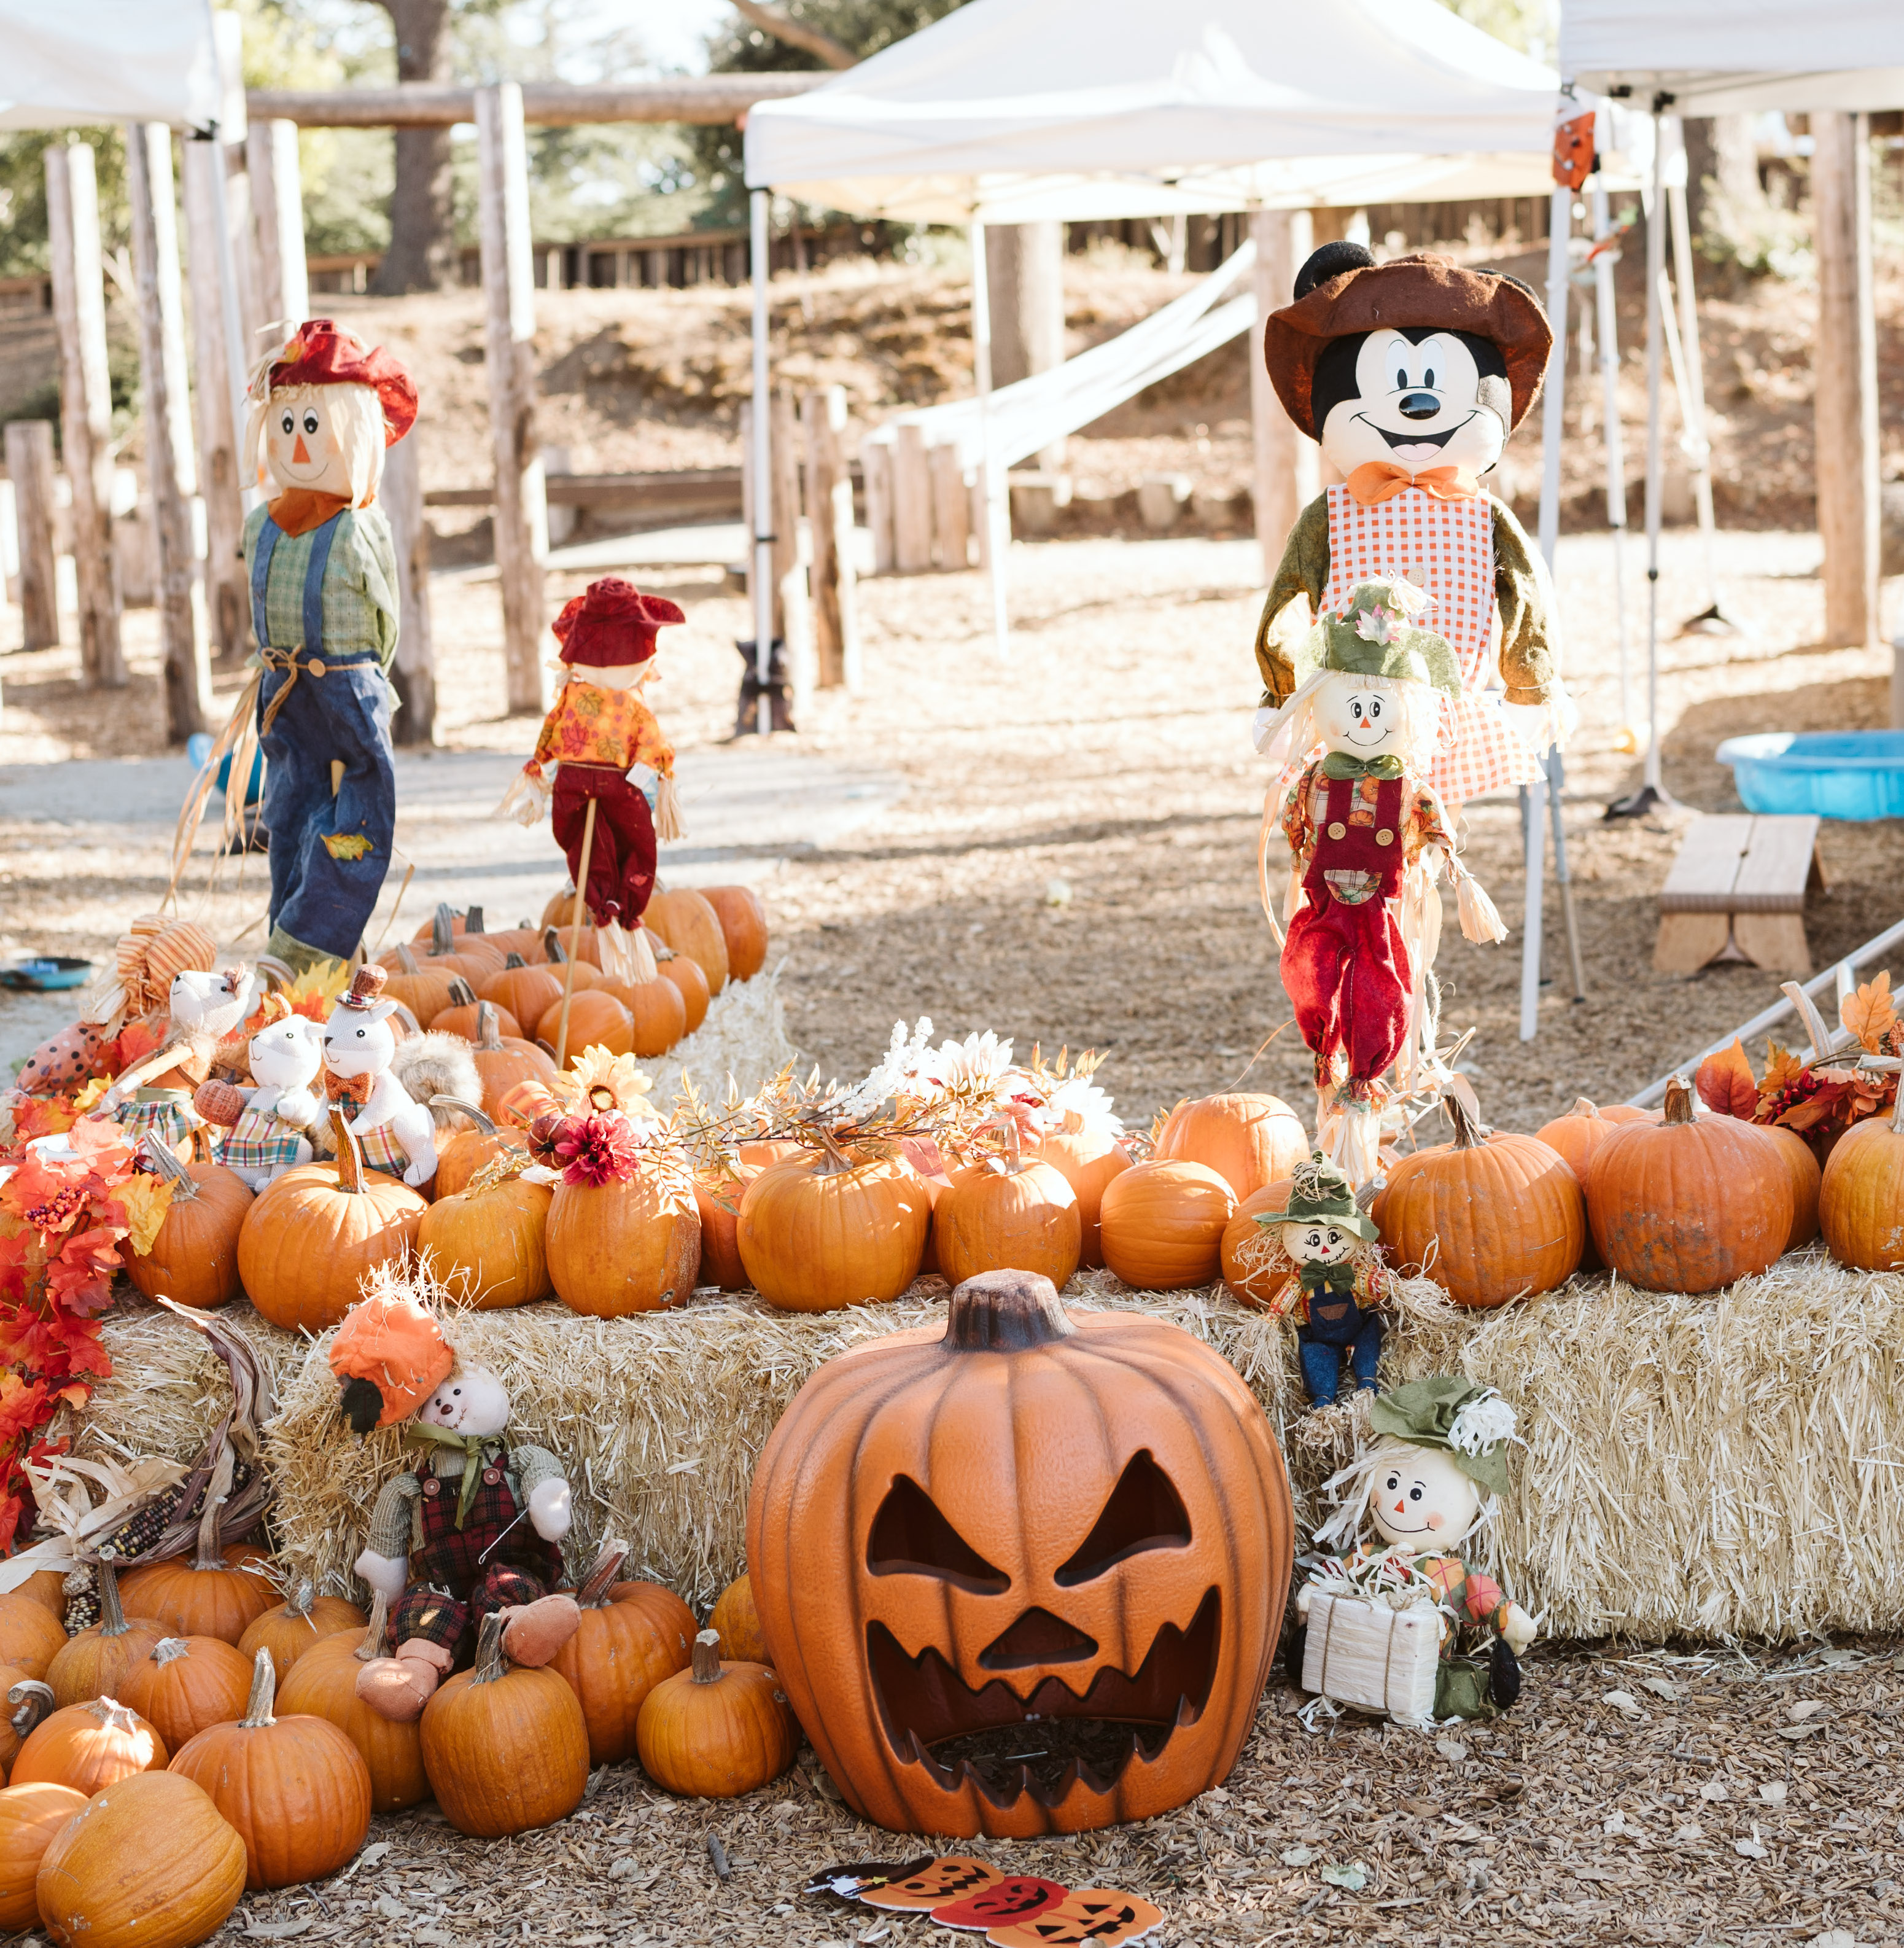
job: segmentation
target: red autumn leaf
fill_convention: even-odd
[[[75,1374],[87,1374],[99,1379],[110,1378],[113,1370],[109,1355],[102,1342],[97,1337],[97,1329],[76,1332],[67,1344],[67,1363],[70,1371]],[[84,1404],[83,1396],[76,1404]]]
[[[23,1228],[16,1228],[6,1221],[0,1221],[0,1304],[18,1305],[25,1300],[33,1264],[34,1242]],[[0,1360],[8,1357],[0,1351]]]
[[[11,1554],[20,1518],[25,1510],[25,1502],[17,1494],[9,1494],[0,1503],[0,1555]]]
[[[82,1317],[94,1316],[111,1305],[111,1278],[121,1267],[114,1233],[107,1227],[96,1227],[67,1239],[59,1253],[48,1262],[46,1273],[48,1292],[68,1310]]]
[[[1716,1113],[1749,1119],[1757,1107],[1760,1091],[1748,1060],[1737,1038],[1730,1048],[1709,1057],[1699,1066],[1695,1082],[1701,1100]]]

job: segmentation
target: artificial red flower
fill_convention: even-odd
[[[626,1181],[634,1174],[639,1150],[627,1118],[616,1112],[563,1119],[550,1144],[554,1161],[562,1167],[565,1183],[600,1186],[610,1181]]]

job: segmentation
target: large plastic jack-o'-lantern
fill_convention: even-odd
[[[1234,1370],[1213,1350],[1174,1326],[1130,1312],[1068,1314],[1047,1280],[1001,1271],[972,1279],[954,1291],[943,1337],[932,1327],[883,1337],[826,1364],[801,1388],[761,1453],[750,1499],[747,1539],[752,1585],[775,1667],[807,1734],[851,1807],[892,1831],[1008,1837],[1090,1829],[1171,1810],[1222,1781],[1242,1751],[1277,1642],[1292,1561],[1292,1514],[1283,1463],[1260,1407]]]

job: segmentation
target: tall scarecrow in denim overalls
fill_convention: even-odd
[[[249,437],[259,482],[277,495],[250,513],[243,536],[261,663],[257,730],[267,767],[263,806],[271,868],[269,952],[299,972],[325,960],[347,961],[359,945],[390,863],[395,805],[389,672],[398,643],[398,599],[394,545],[386,516],[374,503],[387,448],[408,432],[417,413],[417,389],[398,361],[382,349],[369,351],[328,319],[302,324],[254,381]]]

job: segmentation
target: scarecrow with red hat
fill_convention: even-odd
[[[262,809],[271,865],[268,952],[300,972],[325,960],[347,961],[359,946],[389,864],[395,808],[390,724],[394,697],[386,677],[398,644],[398,595],[394,545],[386,515],[374,504],[387,448],[408,432],[417,413],[417,389],[399,363],[384,349],[367,350],[330,319],[308,321],[261,366],[252,389],[247,446],[257,480],[274,496],[250,513],[243,535],[261,670],[255,682],[257,734],[267,765]]]
[[[1537,394],[1552,340],[1540,303],[1518,280],[1422,253],[1378,263],[1364,247],[1342,241],[1317,250],[1297,276],[1294,302],[1268,319],[1264,343],[1267,369],[1288,414],[1344,477],[1301,512],[1263,609],[1255,650],[1266,688],[1257,743],[1292,775],[1310,754],[1273,741],[1276,713],[1298,686],[1293,652],[1316,618],[1347,614],[1359,584],[1406,577],[1429,597],[1425,623],[1454,648],[1461,687],[1443,704],[1437,746],[1425,780],[1452,814],[1478,793],[1540,777],[1541,754],[1569,727],[1552,595],[1543,566],[1509,507],[1481,485]]]
[[[554,833],[597,928],[637,929],[654,889],[659,837],[672,840],[683,833],[673,777],[674,753],[640,693],[653,673],[659,629],[686,620],[680,606],[664,597],[644,594],[625,579],[601,578],[566,604],[553,625],[565,681],[541,730],[533,754],[499,809],[532,825],[549,807]],[[557,768],[552,791],[544,771],[550,763]]]

